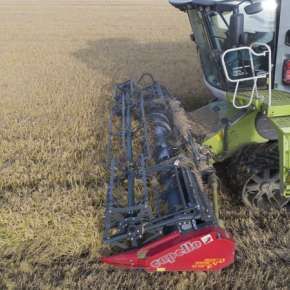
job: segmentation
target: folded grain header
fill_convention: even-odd
[[[214,167],[215,163],[225,161],[229,180],[234,185],[237,198],[252,210],[289,207],[290,185],[290,1],[284,0],[170,0],[171,4],[187,14],[193,31],[191,38],[196,44],[202,66],[204,82],[214,97],[214,101],[188,115],[179,102],[169,94],[168,90],[153,79],[151,75],[146,74],[137,81],[128,81],[116,86],[109,127],[110,135],[108,149],[110,178],[108,186],[105,220],[104,241],[120,251],[116,255],[101,258],[103,262],[122,268],[141,269],[148,271],[213,271],[222,269],[234,262],[235,244],[233,237],[223,228],[218,216],[218,181]]]

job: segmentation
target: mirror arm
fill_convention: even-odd
[[[239,6],[244,3],[246,2],[250,2],[252,5],[254,3],[253,0],[244,0],[242,1],[236,5]]]
[[[222,13],[218,12],[218,13],[227,27],[228,28],[229,28],[229,24],[226,20]]]

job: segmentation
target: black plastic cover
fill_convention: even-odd
[[[209,6],[217,4],[215,0],[169,0],[169,3],[173,5],[173,6],[182,10],[184,10],[191,7],[192,5],[192,7],[196,5],[199,6]]]
[[[169,3],[175,7],[183,11],[198,7],[199,6],[207,7],[208,6],[215,6],[217,9],[231,11],[232,7],[237,5],[238,1],[232,0],[226,0],[222,1],[214,0],[169,0]]]

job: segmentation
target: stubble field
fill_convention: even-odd
[[[238,246],[236,263],[220,273],[162,273],[148,274],[143,272],[121,271],[99,264],[98,259],[102,251],[102,219],[107,177],[105,169],[106,131],[112,83],[139,77],[142,72],[150,72],[175,95],[182,96],[182,102],[189,110],[204,103],[208,96],[201,83],[200,69],[197,61],[195,48],[188,38],[190,31],[185,15],[169,6],[166,0],[88,0],[16,1],[0,0],[0,233],[0,289],[260,289],[287,289],[289,285],[289,218],[285,212],[280,213],[275,211],[255,215],[246,209],[235,198],[236,192],[223,194],[222,216],[228,229],[234,234]]]

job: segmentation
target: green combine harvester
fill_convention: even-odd
[[[221,0],[198,0],[186,1],[170,0],[171,4],[188,14],[193,33],[191,38],[196,44],[203,70],[204,82],[216,100],[196,112],[194,120],[200,123],[204,127],[206,132],[203,144],[208,146],[213,153],[217,161],[225,160],[231,157],[228,167],[228,173],[230,181],[241,189],[241,195],[245,205],[255,208],[282,207],[286,206],[289,201],[290,193],[290,1],[284,0],[237,1]]]
[[[103,262],[117,267],[150,271],[215,271],[225,268],[234,262],[235,244],[233,237],[224,229],[218,214],[218,180],[214,164],[223,163],[227,180],[233,186],[236,197],[252,210],[289,209],[290,191],[290,0],[170,0],[171,4],[187,14],[193,31],[191,38],[196,45],[201,63],[204,82],[214,98],[209,104],[192,112],[186,112],[164,86],[155,81],[151,75],[145,74],[137,82],[129,81],[116,85],[109,127],[108,158],[110,178],[108,186],[104,226],[104,242],[121,251],[111,256],[101,258]],[[211,192],[212,202],[207,194]]]

